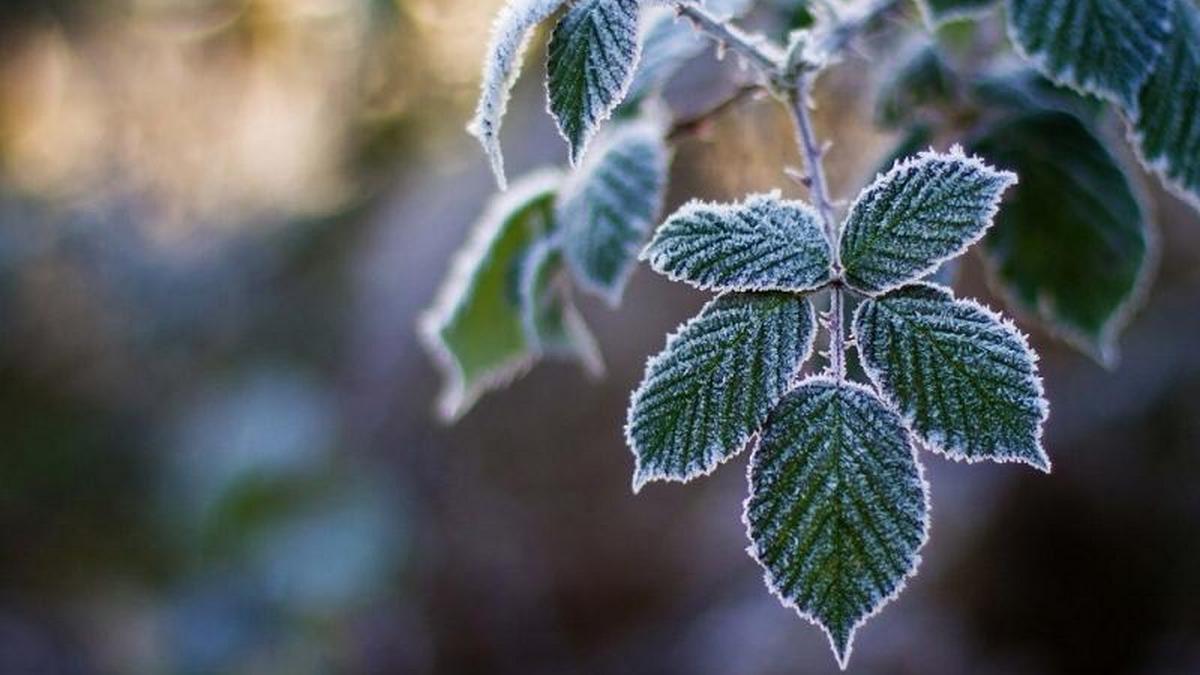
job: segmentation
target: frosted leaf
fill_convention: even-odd
[[[822,230],[820,215],[804,202],[782,200],[777,193],[751,196],[745,202],[727,205],[693,201],[681,208],[660,227],[641,256],[652,268],[674,280],[682,280],[704,290],[774,290],[801,291],[814,289],[829,281],[832,275],[830,246]]]
[[[978,18],[990,12],[998,2],[998,0],[916,0],[929,27],[936,28],[948,22]]]
[[[547,89],[550,110],[562,135],[570,145],[570,162],[575,165],[579,163],[589,142],[599,126],[623,100],[631,84],[640,54],[639,31],[640,0],[580,0],[572,6],[553,31],[549,46]]]
[[[561,191],[558,211],[567,263],[582,287],[603,297],[612,305],[617,305],[635,264],[637,252],[661,209],[670,155],[659,129],[653,123],[641,122],[619,127],[601,141],[582,166],[571,175]]]
[[[562,254],[554,239],[546,238],[529,249],[521,264],[521,305],[526,338],[539,355],[578,360],[590,375],[597,376],[603,374],[604,366],[598,345],[577,308],[571,300],[569,282]]]
[[[897,164],[862,192],[849,210],[841,246],[841,258],[847,281],[851,286],[868,293],[879,293],[918,279],[933,271],[944,261],[958,256],[982,236],[991,224],[1002,193],[1018,179],[1008,171],[997,171],[976,158],[965,156],[957,147],[948,154],[927,152]]]
[[[633,484],[635,492],[651,480],[687,481],[712,472],[720,463],[737,454],[758,430],[811,353],[816,327],[815,311],[809,301],[796,295],[779,293],[732,294],[720,296],[668,338],[665,349],[648,361],[642,383],[632,396],[625,436],[637,460]]]
[[[1135,142],[1145,162],[1163,177],[1165,181],[1194,206],[1200,209],[1200,91],[1200,9],[1190,0],[1173,0],[1175,10],[1174,31],[1157,66],[1141,91],[1138,110],[1133,126]]]
[[[499,136],[502,120],[507,108],[510,92],[519,74],[522,60],[532,29],[556,11],[567,0],[509,0],[494,20],[482,76],[481,93],[474,118],[468,126],[468,132],[479,140],[488,156],[501,191],[507,187]]]
[[[847,382],[840,384],[822,377],[807,380],[785,397],[768,421],[749,466],[750,495],[745,504],[745,518],[751,543],[748,551],[764,567],[766,584],[784,603],[826,631],[840,666],[844,669],[850,657],[855,630],[901,592],[906,579],[914,574],[920,562],[918,552],[928,537],[928,491],[912,442],[898,415],[863,386]]]
[[[983,246],[1009,299],[1103,362],[1111,365],[1116,359],[1116,339],[1138,297],[1150,269],[1150,237],[1145,214],[1126,175],[1103,143],[1072,114],[1042,111],[1021,115],[984,129],[972,149],[999,166],[1018,171],[1022,182],[1011,192]]]
[[[1135,109],[1139,90],[1148,77],[1170,33],[1171,0],[1008,0],[1009,33],[1014,43],[1044,74],[1057,82],[1120,104],[1130,111]]]
[[[1022,334],[1011,324],[974,302],[955,299],[947,289],[929,284],[915,284],[863,302],[855,313],[854,332],[864,369],[883,394],[897,405],[905,421],[927,446],[953,459],[969,461],[989,460],[1022,462],[1047,472],[1051,466],[1040,441],[1048,409],[1036,371],[1036,358]]]
[[[434,356],[444,377],[444,385],[438,407],[440,416],[449,422],[462,416],[485,390],[502,387],[530,366],[536,355],[536,349],[527,337],[517,285],[521,263],[529,246],[553,228],[553,205],[561,177],[557,172],[543,171],[524,178],[488,206],[464,247],[456,256],[434,306],[421,317],[419,328],[424,344]]]

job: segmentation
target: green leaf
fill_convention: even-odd
[[[956,147],[948,154],[928,152],[898,163],[887,173],[880,176],[858,196],[848,215],[841,244],[841,258],[847,282],[855,288],[868,293],[881,293],[918,279],[935,270],[942,262],[958,256],[982,236],[991,224],[1002,193],[1017,181],[1014,174],[993,169],[976,158],[966,156]]]
[[[928,284],[914,284],[864,302],[855,313],[854,332],[864,369],[886,397],[895,403],[907,424],[927,446],[956,460],[974,461],[985,460],[1023,462],[1048,473],[1050,464],[1040,441],[1048,409],[1036,371],[1036,357],[1017,328],[975,302],[955,299],[948,289]]]
[[[1200,92],[1200,9],[1190,0],[1174,0],[1174,31],[1156,68],[1140,92],[1138,113],[1134,116],[1133,135],[1143,158],[1181,196],[1200,210]]]
[[[1120,104],[1130,111],[1136,110],[1138,92],[1149,76],[1170,34],[1171,24],[1171,0],[1008,0],[1009,32],[1015,44],[1044,74],[1057,82]]]
[[[570,161],[574,165],[579,163],[589,142],[602,121],[608,118],[624,98],[633,78],[640,53],[639,30],[639,0],[580,0],[574,4],[554,29],[549,46],[547,89],[550,109],[561,133],[570,146]]]
[[[928,25],[935,28],[952,21],[972,19],[978,18],[990,12],[998,2],[998,0],[916,0]]]
[[[782,200],[777,192],[769,195],[753,195],[741,204],[715,204],[693,201],[682,207],[660,227],[641,257],[649,261],[652,268],[676,281],[682,280],[704,290],[782,290],[795,292],[815,289],[829,281],[832,273],[830,246],[822,230],[820,215],[804,202]]]
[[[847,382],[840,384],[824,377],[809,379],[786,396],[770,418],[749,464],[750,496],[744,508],[752,555],[766,569],[766,583],[782,602],[825,630],[841,667],[847,666],[855,630],[899,593],[920,562],[918,552],[927,538],[929,504],[926,484],[911,441],[897,414],[863,386]]]
[[[1128,179],[1104,145],[1074,116],[1058,112],[1035,112],[1011,118],[986,129],[972,149],[999,166],[1017,171],[1023,179],[1012,193],[985,242],[985,251],[1010,298],[1024,309],[1037,315],[1056,331],[1106,364],[1112,364],[1116,357],[1115,339],[1149,270],[1147,221]]]
[[[450,274],[443,286],[434,305],[421,318],[420,331],[424,344],[434,356],[444,376],[444,385],[439,404],[439,415],[449,422],[462,416],[484,391],[504,386],[530,366],[536,356],[536,349],[526,335],[519,290],[521,263],[529,246],[552,229],[555,193],[562,179],[557,172],[545,171],[525,177],[488,206],[466,245],[453,261]]]
[[[529,249],[521,264],[521,305],[526,338],[540,355],[578,360],[590,375],[598,376],[604,373],[603,360],[597,343],[571,299],[569,279],[561,251],[553,238],[546,238]]]
[[[641,122],[618,127],[601,141],[582,166],[571,175],[561,191],[558,213],[567,263],[583,289],[604,297],[611,305],[617,305],[636,262],[636,255],[661,208],[670,156],[659,129],[653,123]]]
[[[626,439],[637,460],[633,486],[635,492],[651,480],[687,481],[712,472],[720,463],[737,454],[766,419],[810,355],[816,330],[815,311],[808,300],[794,294],[774,293],[734,294],[719,296],[669,338],[663,351],[648,361],[643,381],[633,395],[626,427]]]
[[[468,132],[477,138],[483,146],[501,190],[507,187],[499,136],[502,120],[507,108],[510,92],[519,74],[523,56],[533,29],[557,10],[567,0],[510,0],[501,11],[494,22],[482,75],[481,92],[475,116],[468,127]]]

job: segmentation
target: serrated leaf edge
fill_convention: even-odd
[[[733,288],[709,283],[695,282],[678,273],[663,269],[662,258],[653,258],[651,250],[657,241],[659,232],[665,222],[656,227],[650,239],[638,254],[637,259],[647,263],[652,270],[673,282],[679,282],[702,291],[735,292],[775,292],[810,293],[828,286],[832,280],[832,266],[826,279],[816,284],[800,287],[777,285],[750,286]],[[819,223],[821,217],[809,203],[797,199],[793,200],[782,199],[782,190],[776,189],[768,192],[750,194],[739,201],[726,203],[696,199],[689,200],[667,218],[669,220],[706,209],[711,210],[731,211],[744,206],[753,200],[760,199],[768,199],[776,201],[783,205],[811,212]],[[829,249],[829,255],[831,262],[833,257],[832,247],[822,231],[821,235]]]
[[[968,305],[991,318],[1020,343],[1035,369],[1031,377],[1035,388],[1040,416],[1035,435],[1038,456],[1043,461],[1043,465],[1036,464],[1006,448],[1001,451],[1007,454],[995,456],[961,456],[953,454],[943,444],[924,437],[915,427],[913,416],[905,413],[902,406],[895,401],[884,385],[882,373],[860,356],[858,361],[872,383],[879,397],[898,413],[908,433],[932,452],[954,462],[967,464],[990,463],[1018,463],[1027,465],[1046,474],[1052,473],[1052,463],[1043,445],[1044,427],[1049,417],[1050,407],[1045,395],[1043,381],[1037,369],[1040,358],[1039,354],[1030,347],[1028,336],[1009,318],[974,299],[956,297],[951,288],[927,281],[917,281],[904,286],[922,286],[947,294],[952,301]],[[855,336],[859,334],[859,322],[863,309],[872,299],[859,305],[854,314],[852,324]]]
[[[584,132],[577,148],[563,129],[550,103],[551,98],[549,68],[549,52],[546,59],[546,75],[543,79],[543,85],[546,95],[546,111],[555,122],[555,130],[568,146],[568,160],[571,167],[576,168],[582,164],[585,155],[604,123],[610,120],[616,111],[625,100],[635,79],[642,53],[641,27],[644,17],[640,7],[636,17],[638,39],[635,42],[634,55],[624,79],[620,84],[612,102]],[[563,0],[572,4],[578,0]]]
[[[526,175],[510,190],[494,197],[473,227],[465,245],[454,255],[449,265],[450,271],[437,294],[432,305],[417,318],[417,332],[419,340],[433,359],[445,382],[436,405],[438,417],[443,423],[450,424],[460,419],[486,391],[506,386],[526,372],[536,361],[536,357],[525,356],[510,360],[470,387],[466,386],[464,375],[456,359],[439,334],[441,326],[450,320],[461,308],[465,290],[472,280],[472,270],[483,257],[514,207],[543,194],[555,191],[562,181],[562,172],[554,168],[543,168]]]
[[[635,468],[631,486],[633,494],[637,495],[648,482],[660,482],[686,484],[710,475],[727,462],[740,455],[761,432],[761,426],[745,435],[738,444],[738,448],[719,458],[713,466],[706,470],[687,476],[681,476],[670,474],[648,474],[643,472],[642,461],[636,449],[636,444],[631,432],[633,414],[637,401],[637,396],[631,396],[626,412],[626,420],[623,431],[627,447],[635,458]],[[685,328],[702,316],[724,295],[737,293],[735,292],[719,295],[709,300],[696,314],[680,323],[675,329],[668,334],[663,348],[656,354],[648,358],[635,393],[640,390],[649,377],[654,366],[663,359]],[[801,298],[809,316],[809,323],[813,327],[812,334],[802,355],[797,361],[796,374],[798,374],[813,354],[819,325],[814,305],[809,298]]]
[[[859,629],[878,614],[889,604],[900,596],[907,586],[907,582],[916,577],[923,560],[921,552],[928,541],[933,518],[930,485],[925,476],[925,468],[920,459],[915,437],[907,425],[903,424],[903,417],[893,405],[872,388],[850,380],[836,381],[825,374],[806,377],[791,390],[812,384],[821,383],[858,390],[875,398],[887,409],[898,417],[907,436],[922,492],[926,516],[922,525],[920,540],[916,547],[911,567],[898,582],[896,587],[889,595],[882,597],[870,611],[858,619],[849,631],[845,653],[840,653],[831,630],[818,618],[800,608],[795,602],[784,595],[771,579],[770,571],[759,557],[750,522],[749,511],[754,491],[752,479],[754,455],[761,450],[757,444],[746,467],[748,493],[742,504],[742,522],[747,538],[751,542],[745,551],[763,571],[763,580],[769,592],[777,598],[784,607],[792,610],[803,619],[825,633],[840,670],[845,671],[853,652],[855,635]]]
[[[991,165],[978,155],[967,155],[960,144],[954,144],[946,153],[937,152],[933,147],[914,156],[896,160],[890,170],[877,172],[875,178],[861,191],[847,211],[847,216],[842,225],[844,229],[848,223],[849,215],[853,213],[858,204],[875,185],[891,174],[922,164],[949,157],[962,160],[983,171],[1006,181],[1006,185],[1002,188],[984,216],[987,224],[974,235],[966,239],[958,249],[942,257],[936,258],[931,264],[912,273],[911,279],[889,285],[877,290],[868,291],[848,283],[849,287],[869,297],[878,297],[925,277],[939,269],[944,263],[959,257],[984,238],[993,225],[1006,191],[1019,184],[1019,176],[1014,172],[998,168]]]
[[[1132,115],[1136,115],[1138,106],[1137,95],[1153,72],[1164,50],[1164,46],[1160,45],[1153,56],[1149,67],[1134,84],[1134,100],[1126,101],[1118,92],[1112,92],[1101,86],[1092,85],[1078,77],[1074,66],[1065,69],[1066,78],[1051,72],[1046,56],[1030,54],[1024,47],[1019,37],[1017,29],[1012,18],[1011,0],[1005,0],[1005,26],[1008,39],[1013,48],[1020,57],[1033,65],[1039,73],[1055,84],[1064,87],[1084,96],[1094,97],[1117,105]],[[1173,29],[1171,16],[1160,26],[1169,35]]]

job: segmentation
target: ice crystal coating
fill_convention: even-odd
[[[640,122],[618,128],[599,143],[582,167],[574,172],[562,188],[557,218],[561,224],[566,260],[583,289],[602,295],[612,306],[617,304],[635,264],[637,252],[661,208],[670,156],[659,129],[651,122]]]
[[[579,163],[589,142],[599,126],[623,100],[631,84],[640,54],[639,28],[640,0],[580,0],[572,6],[553,31],[549,46],[547,89],[550,110],[556,121],[560,132],[570,145],[570,161],[574,165]]]
[[[1129,111],[1135,110],[1139,90],[1150,74],[1170,33],[1172,0],[1008,0],[1009,31],[1014,43],[1046,75],[1057,82],[1122,104]]]
[[[918,4],[927,23],[931,27],[936,28],[948,22],[979,17],[991,11],[999,0],[917,0]]]
[[[847,382],[839,384],[824,377],[808,379],[788,395],[771,415],[749,463],[750,495],[744,506],[752,556],[763,566],[767,585],[785,604],[825,630],[840,666],[845,669],[856,629],[899,593],[920,562],[918,552],[928,537],[928,492],[913,444],[898,415],[865,387]]]
[[[1116,340],[1150,270],[1150,237],[1145,217],[1130,183],[1117,162],[1100,141],[1072,114],[1042,111],[1018,116],[986,129],[972,149],[992,162],[1020,173],[1022,182],[1013,190],[983,245],[1009,298],[1104,363],[1112,364],[1116,357]]]
[[[1200,95],[1200,10],[1192,0],[1174,0],[1174,31],[1154,71],[1141,91],[1138,110],[1133,127],[1135,140],[1145,162],[1195,207],[1200,208]]]
[[[906,423],[928,447],[957,460],[975,461],[986,460],[1023,462],[1046,472],[1051,467],[1040,441],[1048,409],[1036,371],[1036,357],[1017,328],[975,302],[956,300],[947,289],[928,284],[914,284],[864,302],[856,312],[853,331],[865,371],[885,396],[896,404]]]
[[[571,299],[569,282],[562,254],[553,238],[545,238],[529,249],[521,263],[520,302],[526,338],[540,356],[559,357],[578,360],[591,376],[603,375],[604,367],[598,344]]]
[[[445,382],[438,406],[440,416],[447,421],[455,420],[465,413],[484,391],[505,385],[529,366],[536,356],[536,350],[526,334],[520,298],[515,281],[528,247],[553,228],[553,205],[561,177],[557,171],[543,171],[524,178],[490,204],[474,229],[467,244],[452,262],[451,272],[443,286],[433,307],[420,318],[420,336],[443,372]]]
[[[533,28],[556,11],[567,0],[509,0],[494,20],[482,76],[481,93],[475,116],[468,126],[468,132],[480,141],[488,157],[499,186],[503,190],[507,185],[499,135],[503,117],[506,111],[511,89],[520,73],[521,62]]]
[[[928,152],[898,163],[888,172],[880,176],[858,196],[847,217],[841,245],[841,258],[847,282],[854,287],[868,293],[880,293],[918,279],[933,271],[943,262],[959,255],[980,238],[991,224],[1003,192],[1017,181],[1016,174],[991,168],[978,159],[965,156],[957,147],[948,154]]]
[[[792,294],[774,293],[733,294],[719,296],[669,338],[663,351],[648,361],[644,378],[632,397],[626,428],[627,441],[637,460],[633,484],[635,492],[650,480],[686,481],[711,472],[722,462],[737,454],[764,422],[811,353],[816,330],[815,312],[809,300]]]
[[[652,268],[674,280],[682,280],[704,290],[771,290],[804,291],[816,288],[831,280],[831,247],[823,233],[819,213],[803,202],[782,200],[777,193],[750,196],[744,202],[726,205],[692,201],[681,208],[660,227],[641,256]]]

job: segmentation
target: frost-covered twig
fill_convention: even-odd
[[[772,80],[779,75],[782,53],[779,47],[763,36],[748,34],[728,21],[715,17],[695,2],[674,2],[673,6],[678,14],[689,19],[698,30],[715,40],[723,47],[731,49],[751,63],[763,76]]]
[[[823,166],[823,151],[818,143],[809,112],[808,102],[811,91],[812,73],[803,73],[798,77],[795,85],[789,92],[788,99],[789,107],[797,132],[798,143],[805,160],[807,183],[810,189],[811,198],[819,213],[832,250],[835,275],[831,288],[829,323],[830,342],[829,357],[832,371],[836,380],[840,382],[844,379],[845,363],[845,337],[842,322],[843,316],[841,278],[842,271],[839,255],[840,230],[829,193],[828,185]]]

